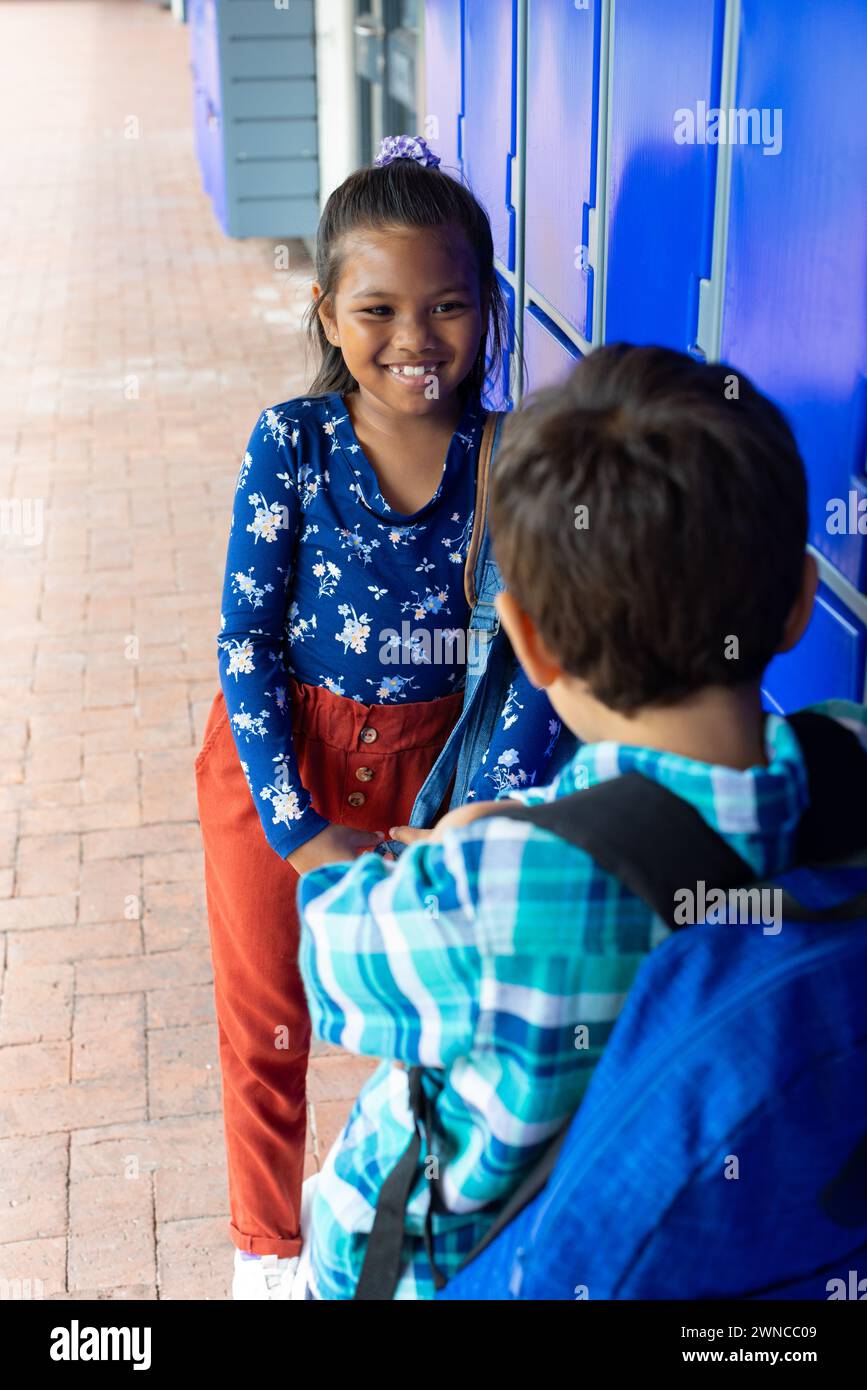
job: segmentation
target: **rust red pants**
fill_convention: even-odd
[[[222,1080],[232,1239],[239,1249],[260,1254],[294,1255],[300,1252],[299,1217],[306,1130],[305,1080],[311,1028],[297,961],[299,926],[296,905],[297,874],[268,844],[240,762],[222,692],[213,701],[195,768],[202,837]],[[310,790],[316,811],[329,820],[359,829],[388,831],[392,825],[407,823],[415,797],[460,713],[462,694],[410,705],[364,705],[320,688],[290,682],[294,741],[302,783]]]

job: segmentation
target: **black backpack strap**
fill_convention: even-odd
[[[806,763],[811,802],[799,825],[796,859],[797,864],[811,864],[846,859],[867,848],[867,754],[856,735],[833,718],[807,709],[787,718],[795,731]]]
[[[461,1269],[478,1256],[493,1242],[503,1229],[515,1219],[545,1187],[554,1169],[574,1116],[570,1114],[568,1119],[549,1141],[543,1153],[496,1215],[494,1220],[482,1238],[461,1262]]]
[[[553,801],[528,807],[508,800],[498,803],[496,816],[530,821],[589,853],[596,863],[644,901],[672,928],[682,925],[674,921],[675,894],[700,878],[716,888],[738,887],[756,881],[755,871],[706,823],[695,808],[674,793],[637,772],[630,772]]]
[[[400,1274],[401,1257],[405,1235],[406,1209],[417,1177],[424,1135],[432,1133],[430,1106],[423,1084],[423,1068],[411,1067],[408,1073],[409,1101],[415,1124],[414,1134],[401,1157],[386,1178],[380,1191],[372,1229],[367,1242],[364,1261],[354,1297],[358,1301],[389,1301],[393,1298]],[[436,1289],[443,1288],[447,1281],[435,1264],[432,1234],[433,1189],[425,1221],[424,1242]]]

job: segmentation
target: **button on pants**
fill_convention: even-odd
[[[296,904],[297,873],[268,845],[236,748],[222,691],[213,701],[195,768],[200,821],[205,855],[205,877],[222,1082],[232,1239],[239,1249],[260,1254],[297,1255],[301,1248],[299,1220],[306,1130],[305,1084],[311,1027],[297,962],[299,926]],[[315,809],[328,820],[360,829],[388,831],[391,825],[407,823],[415,797],[461,712],[462,693],[423,703],[366,706],[326,690],[290,681],[294,741],[302,783],[310,791]]]

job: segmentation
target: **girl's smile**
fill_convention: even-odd
[[[426,391],[432,379],[436,379],[438,384],[438,373],[444,362],[435,362],[418,366],[402,366],[395,364],[388,364],[385,368],[396,382],[404,389]]]

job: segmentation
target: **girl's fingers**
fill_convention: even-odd
[[[383,841],[385,837],[384,833],[379,831],[370,831],[350,830],[350,842],[356,854],[370,850]]]
[[[427,829],[405,826],[399,826],[390,828],[389,835],[390,838],[406,845],[410,845],[430,837],[430,831]]]

